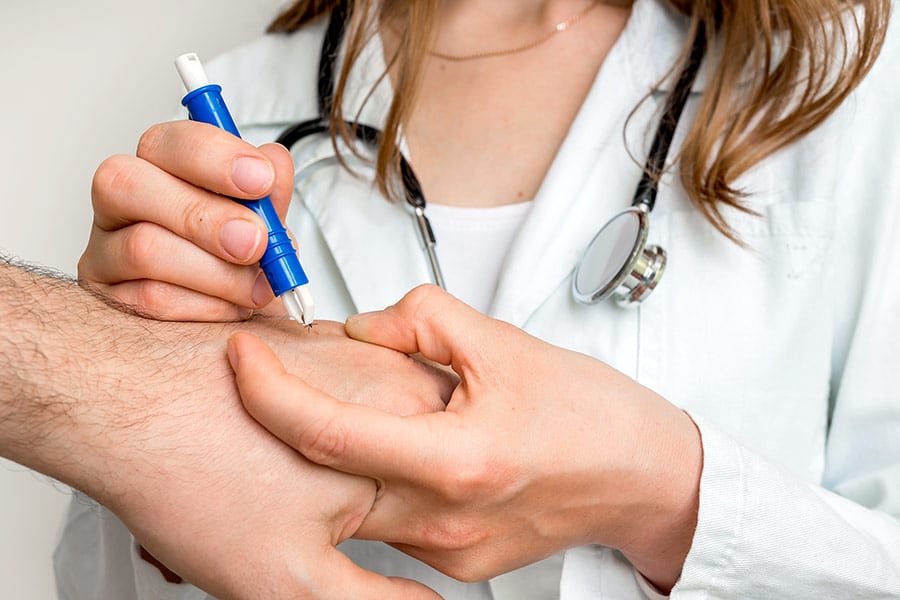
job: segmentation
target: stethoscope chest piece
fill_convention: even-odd
[[[614,216],[592,239],[575,269],[572,281],[573,296],[579,303],[592,304],[610,297],[623,306],[635,305],[645,299],[655,288],[662,276],[666,265],[666,253],[661,247],[647,244],[649,225],[648,213],[641,207],[631,207]]]

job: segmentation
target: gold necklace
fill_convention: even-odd
[[[590,4],[564,21],[557,23],[552,30],[538,38],[525,44],[508,49],[476,52],[475,53],[458,55],[446,54],[433,50],[428,51],[430,55],[448,61],[457,62],[503,56],[522,52],[538,46],[548,41],[556,35],[569,29],[590,11],[603,2],[593,0]]]

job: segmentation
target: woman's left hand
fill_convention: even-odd
[[[461,380],[444,412],[399,417],[370,407],[341,402],[287,374],[271,350],[251,336],[236,337],[231,351],[239,353],[238,380],[246,409],[269,430],[315,462],[347,472],[376,478],[381,484],[378,500],[355,537],[383,540],[455,578],[468,581],[483,580],[544,558],[562,549],[587,544],[599,544],[620,549],[643,575],[665,591],[677,581],[695,529],[702,454],[699,433],[687,414],[629,378],[597,360],[544,343],[509,324],[486,317],[433,286],[421,286],[384,311],[354,316],[345,324],[349,336],[451,366]]]

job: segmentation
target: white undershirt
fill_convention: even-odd
[[[436,250],[448,291],[483,314],[489,311],[495,295],[501,271],[513,241],[534,203],[530,201],[500,207],[474,208],[430,204],[426,211],[436,238]],[[562,565],[562,552],[554,556],[529,566],[493,579],[491,585],[495,600],[547,600],[559,597],[559,583]]]
[[[488,313],[497,289],[500,273],[513,240],[527,216],[533,203],[529,201],[497,207],[477,208],[429,204],[426,211],[434,232],[436,241],[436,251],[448,291],[469,305],[483,313]]]

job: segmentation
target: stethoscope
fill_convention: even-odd
[[[706,38],[702,25],[696,31],[688,62],[680,74],[675,88],[668,98],[630,207],[612,217],[590,241],[574,271],[572,282],[572,292],[576,302],[592,304],[611,297],[622,306],[634,305],[642,301],[655,289],[665,270],[666,253],[659,245],[647,245],[649,230],[649,214],[654,206],[667,155],[683,109],[699,69],[706,48]],[[331,14],[321,49],[317,87],[319,117],[291,126],[280,135],[277,142],[289,149],[302,139],[331,131],[331,124],[327,116],[332,111],[336,62],[351,13],[353,1],[344,0],[335,7]],[[434,283],[445,289],[445,284],[435,249],[436,241],[429,221],[425,214],[426,203],[420,183],[407,160],[401,154],[399,164],[405,199],[412,211]],[[347,122],[346,126],[358,140],[369,146],[376,146],[383,135],[377,128],[356,122]],[[325,160],[332,163],[340,162],[334,157]],[[303,171],[311,170],[308,164]]]

